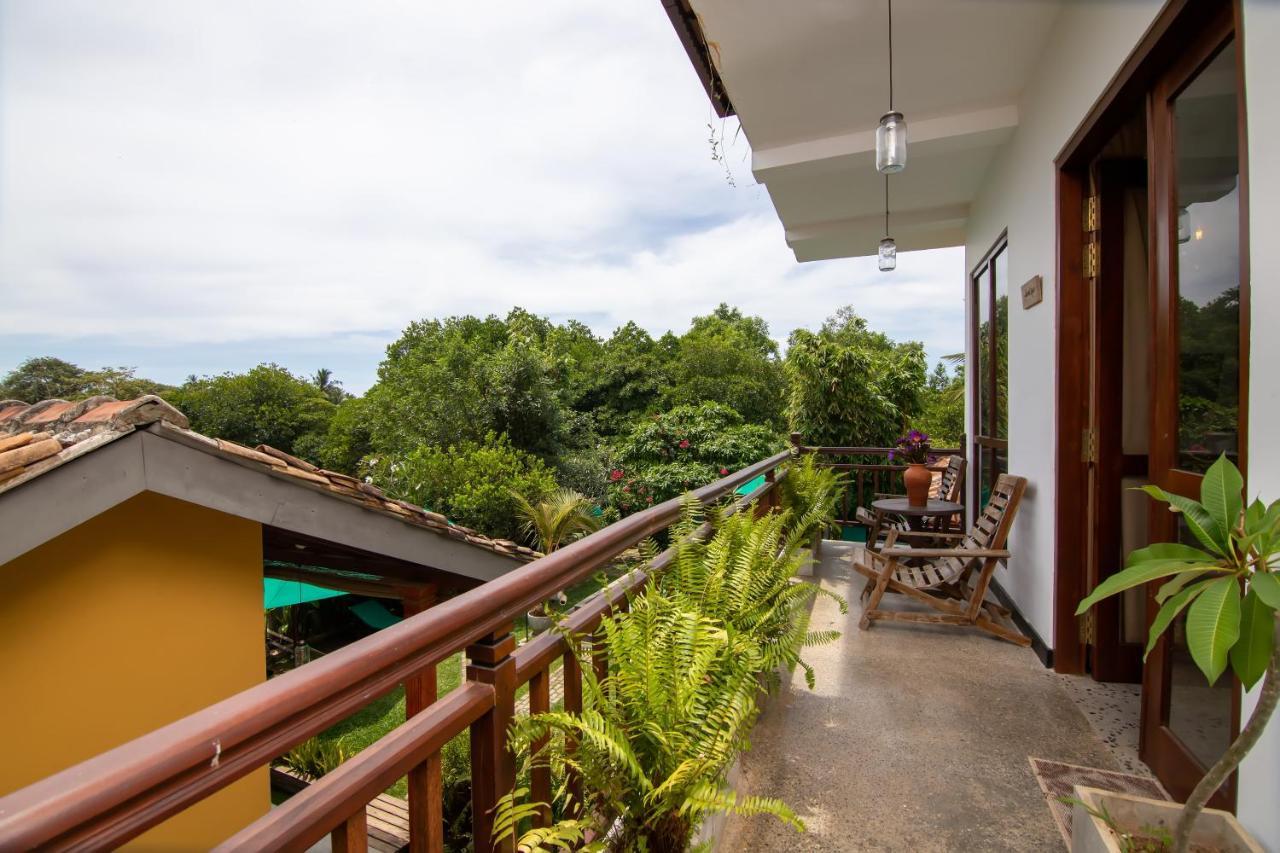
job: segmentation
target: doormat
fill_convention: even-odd
[[[1051,813],[1068,850],[1071,850],[1071,824],[1072,806],[1062,802],[1060,798],[1074,796],[1074,786],[1081,785],[1115,792],[1166,800],[1171,799],[1155,778],[1086,767],[1030,757],[1031,767]]]

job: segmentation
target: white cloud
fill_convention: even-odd
[[[388,339],[414,318],[505,311],[515,304],[559,318],[579,316],[603,333],[630,318],[659,333],[724,300],[766,317],[779,339],[797,325],[814,326],[841,304],[851,303],[877,327],[896,337],[924,339],[934,355],[963,346],[963,261],[958,251],[906,255],[893,278],[880,275],[870,259],[796,265],[761,188],[751,185],[742,145],[729,153],[739,187],[731,188],[708,153],[706,100],[660,7],[651,0],[465,4],[280,2],[0,2],[0,335],[34,335],[37,341],[101,340],[107,364],[111,340],[211,346],[240,342]]]

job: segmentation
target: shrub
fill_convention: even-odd
[[[335,769],[349,758],[351,754],[342,740],[329,740],[312,737],[296,746],[281,758],[282,763],[291,770],[306,779],[313,780],[320,778]]]
[[[624,515],[676,496],[768,456],[781,445],[780,439],[766,427],[744,423],[742,417],[727,407],[713,402],[699,405],[680,406],[639,423],[619,448],[617,466],[610,473],[609,502]]]
[[[515,540],[521,538],[521,524],[514,492],[536,502],[550,494],[557,487],[551,471],[538,457],[512,447],[506,437],[490,433],[483,443],[469,442],[443,447],[422,446],[403,457],[386,457],[370,460],[369,473],[373,481],[395,497],[413,502],[446,516],[456,523],[474,528],[488,535]]]

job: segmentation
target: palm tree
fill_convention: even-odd
[[[524,532],[544,554],[551,552],[575,539],[594,531],[600,527],[600,521],[593,513],[593,505],[590,499],[576,491],[562,488],[535,504],[518,492],[512,492]],[[566,600],[563,590],[556,596],[562,603]],[[542,606],[544,616],[548,613],[545,602]]]
[[[333,378],[333,372],[326,368],[318,368],[312,376],[312,383],[323,392],[330,401],[336,404],[342,401],[346,395],[341,382]]]
[[[517,513],[521,517],[524,531],[543,553],[549,553],[575,539],[598,529],[601,523],[593,513],[593,504],[588,498],[576,491],[562,488],[535,504],[517,492],[512,492],[517,504]]]

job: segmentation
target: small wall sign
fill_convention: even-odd
[[[1043,285],[1041,276],[1036,275],[1021,286],[1022,305],[1024,309],[1028,309],[1040,303],[1043,298]]]

